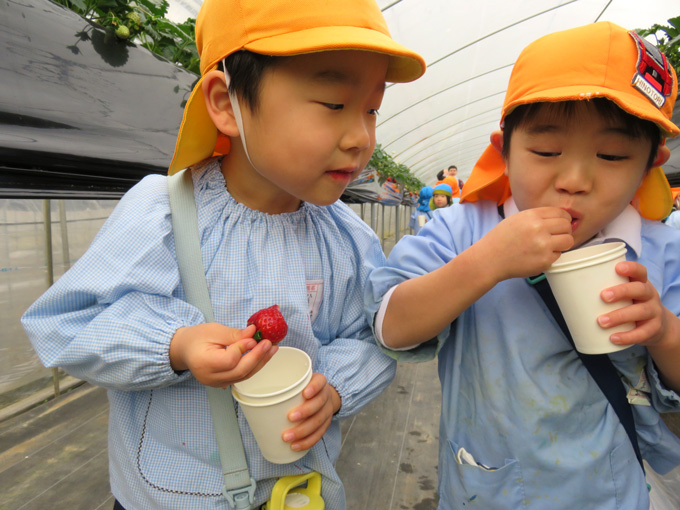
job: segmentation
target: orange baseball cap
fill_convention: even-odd
[[[201,63],[200,67],[202,77],[224,58],[241,49],[272,56],[289,56],[322,51],[341,50],[366,50],[385,54],[390,56],[386,80],[390,82],[407,82],[415,80],[425,72],[426,64],[421,56],[391,39],[384,17],[374,0],[248,0],[204,0],[198,15],[196,25],[196,41]],[[228,136],[220,135],[208,114],[201,86],[202,78],[195,86],[185,107],[174,154],[169,170],[170,175],[217,153],[226,154],[230,148]]]
[[[522,51],[513,68],[501,113],[501,127],[506,116],[517,106],[530,103],[587,100],[598,97],[604,97],[614,102],[624,111],[635,116],[656,123],[664,137],[674,137],[680,133],[680,129],[671,120],[673,109],[678,92],[677,76],[664,55],[653,45],[636,34],[610,22],[600,22],[550,34],[533,42]],[[511,195],[508,180],[504,174],[505,162],[497,150],[490,145],[478,160],[463,188],[461,202],[473,202],[481,199],[494,200],[500,205]],[[669,184],[662,168],[656,167],[647,172],[633,202],[645,218],[659,220],[665,218],[671,209],[672,201]]]

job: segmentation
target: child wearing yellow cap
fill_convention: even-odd
[[[438,356],[442,395],[439,471],[440,510],[453,508],[565,510],[577,508],[641,510],[665,495],[651,480],[679,469],[680,441],[664,424],[658,413],[680,410],[680,233],[662,224],[672,205],[669,185],[660,167],[670,155],[663,141],[680,133],[670,119],[678,91],[676,74],[658,50],[631,31],[603,22],[546,35],[525,48],[514,65],[501,115],[501,125],[466,182],[459,206],[443,209],[415,236],[403,237],[391,252],[386,266],[372,271],[366,296],[368,317],[387,352],[400,361],[423,361]],[[627,244],[627,261],[617,264],[616,271],[631,282],[603,290],[602,299],[612,304],[628,298],[634,305],[598,317],[598,324],[605,329],[630,321],[637,325],[630,332],[611,334],[612,343],[631,346],[610,355],[614,386],[635,423],[629,436],[624,425],[535,288],[540,276],[565,250],[619,239]],[[447,299],[441,299],[441,288],[453,289]],[[650,487],[650,493],[641,464],[644,457]],[[634,439],[642,453],[638,461]]]
[[[339,199],[346,186],[366,166],[375,146],[376,113],[381,104],[386,82],[409,82],[425,72],[423,58],[392,40],[375,0],[204,0],[197,19],[196,38],[201,61],[201,77],[188,100],[169,174],[191,167],[202,259],[216,321],[208,324],[198,309],[187,303],[178,272],[166,176],[148,176],[126,194],[83,258],[24,314],[23,324],[44,365],[57,367],[109,390],[111,487],[119,509],[228,509],[222,470],[204,385],[224,388],[257,372],[278,349],[268,340],[254,341],[255,326],[246,327],[248,318],[258,310],[278,304],[289,328],[282,344],[305,350],[313,361],[313,377],[304,390],[305,403],[289,412],[290,427],[282,436],[294,450],[312,449],[295,464],[273,464],[264,459],[242,414],[238,419],[251,477],[258,483],[251,507],[265,503],[277,478],[315,471],[322,474],[322,495],[328,510],[345,509],[344,487],[334,468],[341,445],[339,419],[358,413],[391,382],[397,365],[379,350],[363,312],[363,290],[370,270],[385,263],[377,236]]]

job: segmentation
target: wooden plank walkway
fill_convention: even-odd
[[[54,400],[0,423],[0,510],[88,510],[111,509],[113,505],[108,479],[107,440],[108,403],[104,389],[85,384]],[[348,505],[350,510],[400,509],[433,510],[437,507],[436,484],[436,470],[440,395],[435,362],[415,365],[400,364],[395,380],[386,391],[358,415],[343,422],[343,448],[337,467],[346,486]]]

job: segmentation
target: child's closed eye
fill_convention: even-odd
[[[556,157],[560,155],[561,154],[560,152],[556,152],[544,151],[533,150],[531,152],[539,156],[544,157]]]
[[[341,104],[329,103],[320,103],[324,106],[331,110],[335,111],[339,111],[343,109],[345,105]]]
[[[628,159],[628,156],[623,156],[611,154],[597,154],[598,158],[603,159],[607,161],[620,161]]]
[[[376,109],[369,109],[368,111],[369,115],[373,115],[378,116],[379,114],[379,109],[375,108]]]

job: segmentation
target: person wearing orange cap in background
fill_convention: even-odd
[[[671,188],[673,199],[674,209],[665,221],[666,224],[676,229],[680,229],[680,187],[678,188]]]
[[[305,350],[313,361],[314,374],[302,393],[307,401],[289,412],[290,428],[281,435],[293,450],[310,450],[296,463],[273,464],[264,459],[242,414],[238,417],[250,475],[258,484],[249,506],[258,507],[268,499],[277,478],[315,471],[322,475],[321,491],[327,510],[345,510],[345,491],[334,466],[341,446],[339,419],[356,414],[392,382],[397,364],[379,350],[363,312],[363,290],[370,270],[385,261],[378,237],[340,198],[347,184],[361,172],[374,151],[376,118],[387,82],[409,82],[425,73],[424,59],[392,39],[375,0],[204,0],[196,22],[196,37],[202,76],[187,102],[169,174],[189,168],[196,201],[201,249],[216,322],[208,324],[198,309],[185,302],[176,259],[166,176],[149,175],[126,194],[85,255],[23,315],[22,322],[42,361],[108,389],[111,406],[109,448],[112,490],[118,509],[225,509],[229,507],[205,386],[224,388],[257,372],[277,350],[270,340],[254,341],[255,326],[246,326],[248,318],[258,310],[278,303],[289,328],[282,344]]]
[[[671,209],[669,184],[660,168],[670,153],[663,140],[680,134],[680,129],[670,120],[678,90],[676,73],[655,47],[622,27],[603,22],[546,35],[525,48],[514,65],[501,114],[501,130],[491,134],[491,144],[478,161],[465,185],[460,204],[435,214],[417,236],[404,236],[391,252],[386,265],[372,272],[366,294],[367,315],[381,344],[399,361],[424,361],[438,355],[442,393],[439,467],[439,508],[570,510],[575,508],[641,510],[660,503],[662,508],[680,508],[658,485],[659,475],[680,475],[680,440],[665,426],[658,413],[680,410],[680,233],[661,224]],[[597,323],[604,329],[628,322],[636,323],[634,330],[610,335],[611,342],[630,347],[609,355],[614,365],[613,389],[621,393],[623,423],[534,288],[535,279],[565,251],[610,239],[624,240],[627,245],[627,261],[617,264],[616,271],[631,281],[601,292],[604,301],[632,300],[634,304],[600,316]],[[652,489],[648,491],[642,457]],[[453,290],[442,300],[441,288]],[[634,425],[629,436],[622,423]]]

